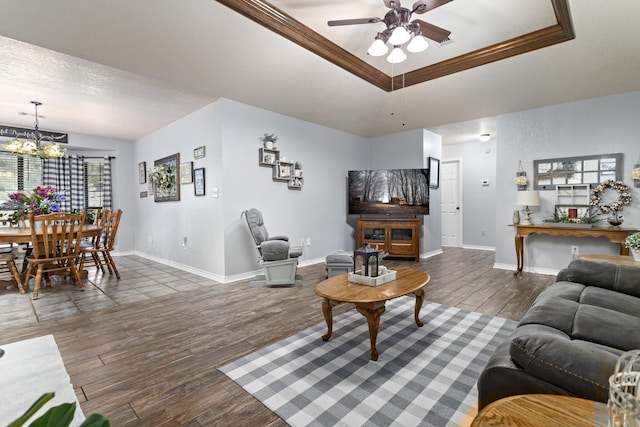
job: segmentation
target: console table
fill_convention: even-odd
[[[613,227],[605,228],[583,228],[542,225],[509,224],[516,228],[515,241],[515,247],[517,262],[517,269],[514,273],[516,276],[522,273],[524,265],[524,237],[533,234],[542,234],[555,236],[572,237],[602,237],[606,238],[611,242],[620,246],[620,255],[629,255],[629,249],[624,246],[625,237],[630,234],[637,232],[637,229]]]

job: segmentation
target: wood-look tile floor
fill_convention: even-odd
[[[248,286],[249,280],[222,284],[135,256],[116,257],[122,280],[90,270],[83,293],[66,279],[55,281],[51,289],[42,289],[39,300],[33,301],[29,295],[19,295],[15,288],[0,289],[0,343],[7,343],[48,334],[54,335],[85,415],[96,412],[106,415],[114,426],[283,426],[287,424],[216,369],[222,365],[320,322],[324,322],[319,299],[313,292],[313,286],[325,278],[324,264],[319,264],[300,268],[304,286],[289,288],[257,288]],[[427,300],[515,320],[519,320],[537,295],[554,281],[555,277],[526,273],[518,280],[511,271],[493,269],[494,252],[451,248],[445,248],[443,254],[418,262],[384,260],[388,267],[400,266],[420,269],[430,274],[431,282],[425,289]],[[334,309],[335,315],[352,308],[347,304]],[[380,324],[384,328],[384,314]]]

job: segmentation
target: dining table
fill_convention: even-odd
[[[31,228],[28,226],[20,226],[18,227],[0,227],[0,244],[20,244],[31,243]],[[105,227],[92,224],[83,224],[82,231],[82,238],[90,238],[99,236]],[[88,273],[85,270],[80,272],[81,277],[86,278]],[[37,231],[37,234],[41,234],[43,231]],[[25,271],[24,264],[23,266],[23,275]]]

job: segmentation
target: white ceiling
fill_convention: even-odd
[[[118,0],[102,1],[70,0],[0,0],[0,123],[30,127],[34,116],[22,116],[20,112],[32,113],[31,100],[42,101],[40,129],[89,134],[134,140],[224,96],[230,99],[363,136],[377,136],[410,129],[427,128],[442,134],[445,143],[466,142],[485,132],[495,133],[495,116],[499,114],[640,89],[640,25],[640,1],[569,0],[576,39],[388,93],[270,31],[213,0]],[[271,0],[274,5],[387,74],[399,74],[550,25],[555,22],[550,0],[455,0],[428,13],[413,16],[452,31],[453,43],[442,47],[433,44],[423,53],[411,54],[405,65],[392,67],[382,58],[367,58],[366,51],[376,33],[384,28],[382,23],[335,27],[326,26],[326,20],[381,17],[388,11],[381,0]]]

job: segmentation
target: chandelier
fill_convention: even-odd
[[[41,147],[41,140],[42,136],[38,128],[38,106],[42,105],[42,103],[37,101],[30,101],[35,107],[35,122],[34,139],[15,139],[4,144],[3,145],[6,150],[15,154],[24,155],[28,155],[41,158],[41,159],[56,158],[64,156],[66,150],[59,147],[59,144],[52,142]]]

